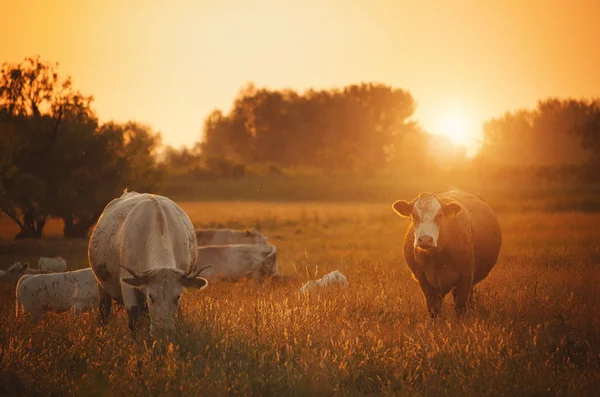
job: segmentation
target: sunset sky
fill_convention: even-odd
[[[533,107],[538,99],[554,96],[600,97],[600,0],[569,1],[405,0],[334,1],[322,0],[287,1],[281,0],[157,1],[71,0],[58,1],[2,0],[0,62],[18,62],[37,53],[45,60],[60,62],[60,73],[72,75],[76,88],[95,97],[94,106],[101,120],[140,120],[162,132],[164,142],[173,146],[190,145],[199,139],[204,118],[216,107],[227,111],[241,86],[250,81],[260,87],[306,89],[310,87],[327,88],[365,81],[381,82],[410,91],[419,103],[415,117],[430,132],[456,135],[455,140],[464,141],[461,135],[477,136],[483,121],[520,107]]]

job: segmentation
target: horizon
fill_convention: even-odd
[[[56,7],[40,0],[27,3],[39,11],[33,14],[22,2],[8,4],[8,14],[13,16],[0,30],[5,38],[19,28],[24,34],[0,49],[1,62],[17,63],[38,53],[42,60],[59,63],[59,74],[72,76],[75,88],[94,97],[94,106],[100,121],[139,121],[162,133],[163,144],[175,147],[191,146],[200,139],[204,120],[214,108],[228,112],[238,91],[248,83],[274,90],[289,88],[301,93],[308,89],[326,89],[364,82],[381,83],[410,92],[417,104],[413,117],[428,133],[445,136],[455,143],[463,144],[479,137],[484,122],[514,110],[534,107],[538,101],[550,97],[592,98],[600,96],[600,80],[592,78],[600,66],[600,49],[593,40],[600,35],[600,25],[594,25],[594,15],[600,15],[600,3],[588,0],[574,8],[564,0],[540,6],[512,1],[491,5],[463,0],[446,4],[425,1],[420,3],[381,1],[335,7],[340,1],[280,5],[271,0],[259,1],[249,4],[232,1],[218,3],[179,1],[166,8],[157,2],[131,2],[124,6],[115,1],[81,3],[65,0]],[[71,23],[55,24],[61,16]]]

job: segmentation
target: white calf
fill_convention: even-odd
[[[343,274],[337,270],[335,270],[324,276],[320,279],[316,280],[312,280],[306,283],[300,290],[302,294],[306,293],[309,288],[319,287],[323,287],[335,285],[342,285],[347,288],[348,284],[347,279]]]
[[[63,273],[53,273],[34,275],[24,275],[19,281],[16,288],[16,315],[23,313],[29,313],[35,322],[45,311],[63,312],[71,310],[75,315],[91,309],[96,305],[97,294],[96,279],[91,268]]]
[[[61,257],[40,257],[38,262],[39,268],[42,273],[65,272],[67,271],[67,264],[65,260]]]

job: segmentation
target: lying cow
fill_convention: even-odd
[[[193,226],[188,216],[179,206],[166,197],[150,194],[132,194],[136,192],[126,192],[119,198],[114,199],[106,206],[93,231],[89,243],[88,255],[90,264],[99,282],[98,291],[99,309],[101,321],[105,322],[110,313],[113,299],[124,304],[127,311],[130,330],[134,332],[138,315],[147,308],[150,316],[150,333],[174,328],[181,295],[185,287],[205,288],[208,280],[197,276],[203,269],[195,269],[197,244]]]
[[[61,257],[40,257],[38,262],[39,268],[42,273],[63,272],[67,272],[67,264],[66,260]]]
[[[212,266],[201,273],[199,273],[210,281],[219,278],[235,280],[247,277],[258,279],[273,276],[277,277],[279,273],[276,255],[276,246],[268,244],[237,244],[233,245],[217,245],[197,248],[197,264],[211,264]]]
[[[198,246],[220,245],[243,244],[267,244],[268,238],[253,228],[251,229],[243,230],[221,229],[197,229],[195,230]]]
[[[91,268],[79,270],[63,273],[55,273],[31,275],[25,275],[19,281],[16,288],[16,316],[27,312],[35,322],[45,311],[62,312],[69,311],[77,315],[94,307],[97,299],[97,281]]]
[[[452,291],[455,299],[455,309],[460,313],[464,310],[471,296],[474,285],[485,278],[497,262],[502,242],[501,231],[497,217],[493,210],[479,197],[453,188],[437,193],[423,193],[410,202],[400,200],[393,203],[393,209],[401,216],[411,218],[404,242],[404,256],[414,278],[419,284],[425,296],[427,307],[431,316],[435,317],[439,312],[443,298],[448,292]]]
[[[0,274],[0,281],[7,283],[11,285],[16,285],[22,276],[28,274],[40,274],[40,270],[30,268],[28,263],[21,264],[20,262],[16,262],[8,268],[3,274]]]
[[[322,277],[321,279],[316,280],[312,280],[303,285],[300,290],[302,294],[306,293],[310,288],[319,288],[336,285],[341,285],[347,288],[348,284],[347,278],[341,273],[337,270],[335,270]]]

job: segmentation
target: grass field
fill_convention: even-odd
[[[153,341],[142,331],[134,339],[127,328],[125,312],[118,310],[106,327],[98,328],[95,316],[87,314],[76,320],[67,314],[48,314],[34,327],[14,315],[14,291],[0,285],[0,395],[202,395],[213,396],[237,394],[314,396],[375,394],[409,396],[503,395],[597,395],[600,383],[600,214],[513,212],[500,214],[504,242],[500,260],[489,277],[477,286],[473,307],[463,319],[457,319],[448,296],[439,319],[429,320],[419,286],[412,279],[402,257],[402,242],[407,222],[394,214],[389,204],[321,203],[180,202],[197,226],[257,227],[278,247],[280,269],[294,280],[286,285],[249,282],[211,284],[203,291],[191,291],[182,298],[180,327],[169,340]],[[0,268],[5,268],[15,260],[37,262],[38,255],[63,255],[72,269],[87,267],[87,241],[54,239],[61,227],[53,222],[47,228],[50,238],[37,242],[0,242]],[[306,280],[317,278],[337,268],[349,278],[350,287],[299,296],[298,289]],[[1,236],[14,235],[5,218],[0,218]]]

